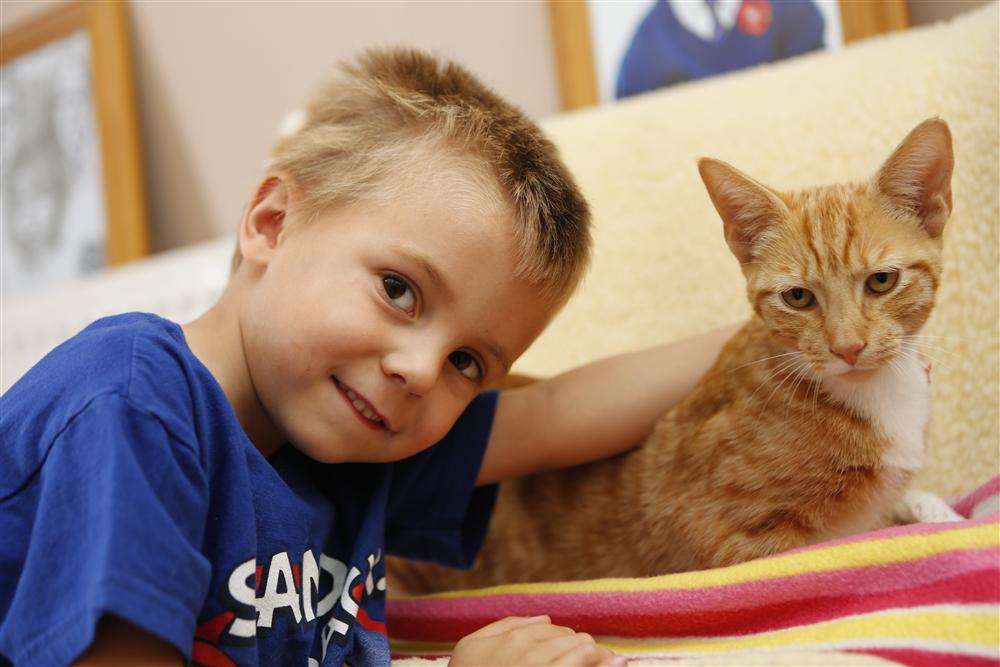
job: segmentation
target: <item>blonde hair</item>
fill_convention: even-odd
[[[311,219],[330,208],[384,195],[399,176],[437,156],[460,166],[474,185],[483,185],[483,195],[503,197],[515,218],[513,233],[518,254],[516,275],[539,289],[552,303],[563,304],[580,280],[588,264],[591,244],[588,206],[554,147],[536,124],[481,83],[464,68],[414,49],[375,49],[341,65],[338,76],[327,82],[274,146],[271,169],[287,174],[293,183],[306,218]],[[240,263],[238,248],[232,268]]]

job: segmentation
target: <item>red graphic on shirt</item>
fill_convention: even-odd
[[[231,612],[225,612],[197,626],[194,643],[192,649],[192,664],[196,667],[237,667],[235,663],[218,648],[220,638],[235,618],[235,614]]]
[[[737,19],[737,26],[740,31],[758,37],[766,33],[772,22],[773,9],[770,0],[744,0],[740,8]]]
[[[371,618],[363,607],[359,607],[357,614],[357,620],[360,625],[367,630],[377,632],[387,636],[387,629],[385,623]],[[362,594],[369,591],[365,591],[365,583],[356,585],[351,591],[351,596],[360,603],[363,599]]]

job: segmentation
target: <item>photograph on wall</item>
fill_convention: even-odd
[[[600,102],[607,102],[672,85],[791,57],[819,49],[841,47],[843,40],[837,0],[656,0],[612,1],[590,0],[587,5]]]
[[[0,208],[2,212],[2,242],[0,246],[3,294],[23,293],[54,282],[93,272],[105,263],[106,229],[98,133],[91,94],[90,47],[87,32],[79,31],[5,63],[0,70],[0,115],[2,119],[2,176],[0,180]]]

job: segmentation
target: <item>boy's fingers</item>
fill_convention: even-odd
[[[577,646],[567,651],[556,660],[554,664],[561,666],[582,666],[593,667],[600,664],[614,656],[610,651],[590,642]]]
[[[625,667],[628,663],[628,659],[622,656],[616,655],[612,655],[612,657],[601,662],[597,667]]]
[[[582,647],[593,645],[593,638],[586,634],[571,633],[546,639],[540,642],[534,654],[541,662],[558,664],[567,654]]]
[[[467,636],[479,638],[489,637],[499,635],[520,627],[538,623],[550,623],[550,618],[546,615],[541,616],[527,617],[519,617],[513,616],[505,618],[485,626]]]
[[[575,634],[572,629],[561,626],[552,625],[551,623],[535,623],[514,628],[504,633],[504,640],[512,642],[516,642],[523,646],[524,645],[536,643],[563,636],[569,636]]]

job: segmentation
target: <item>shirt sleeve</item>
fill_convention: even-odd
[[[117,394],[95,398],[69,422],[53,444],[37,476],[14,497],[3,500],[0,511],[20,514],[17,524],[30,531],[20,572],[11,572],[0,562],[0,574],[17,578],[14,595],[0,630],[0,648],[18,665],[69,665],[92,643],[97,622],[103,616],[111,613],[174,645],[189,659],[197,617],[206,596],[211,566],[199,550],[207,516],[207,481],[196,449],[170,436],[160,421]]]
[[[444,439],[418,455],[393,464],[392,481],[386,523],[386,547],[389,552],[407,558],[425,560],[448,566],[466,568],[471,567],[485,537],[497,492],[497,485],[475,486],[492,427],[498,393],[493,391],[480,394],[470,404]]]

